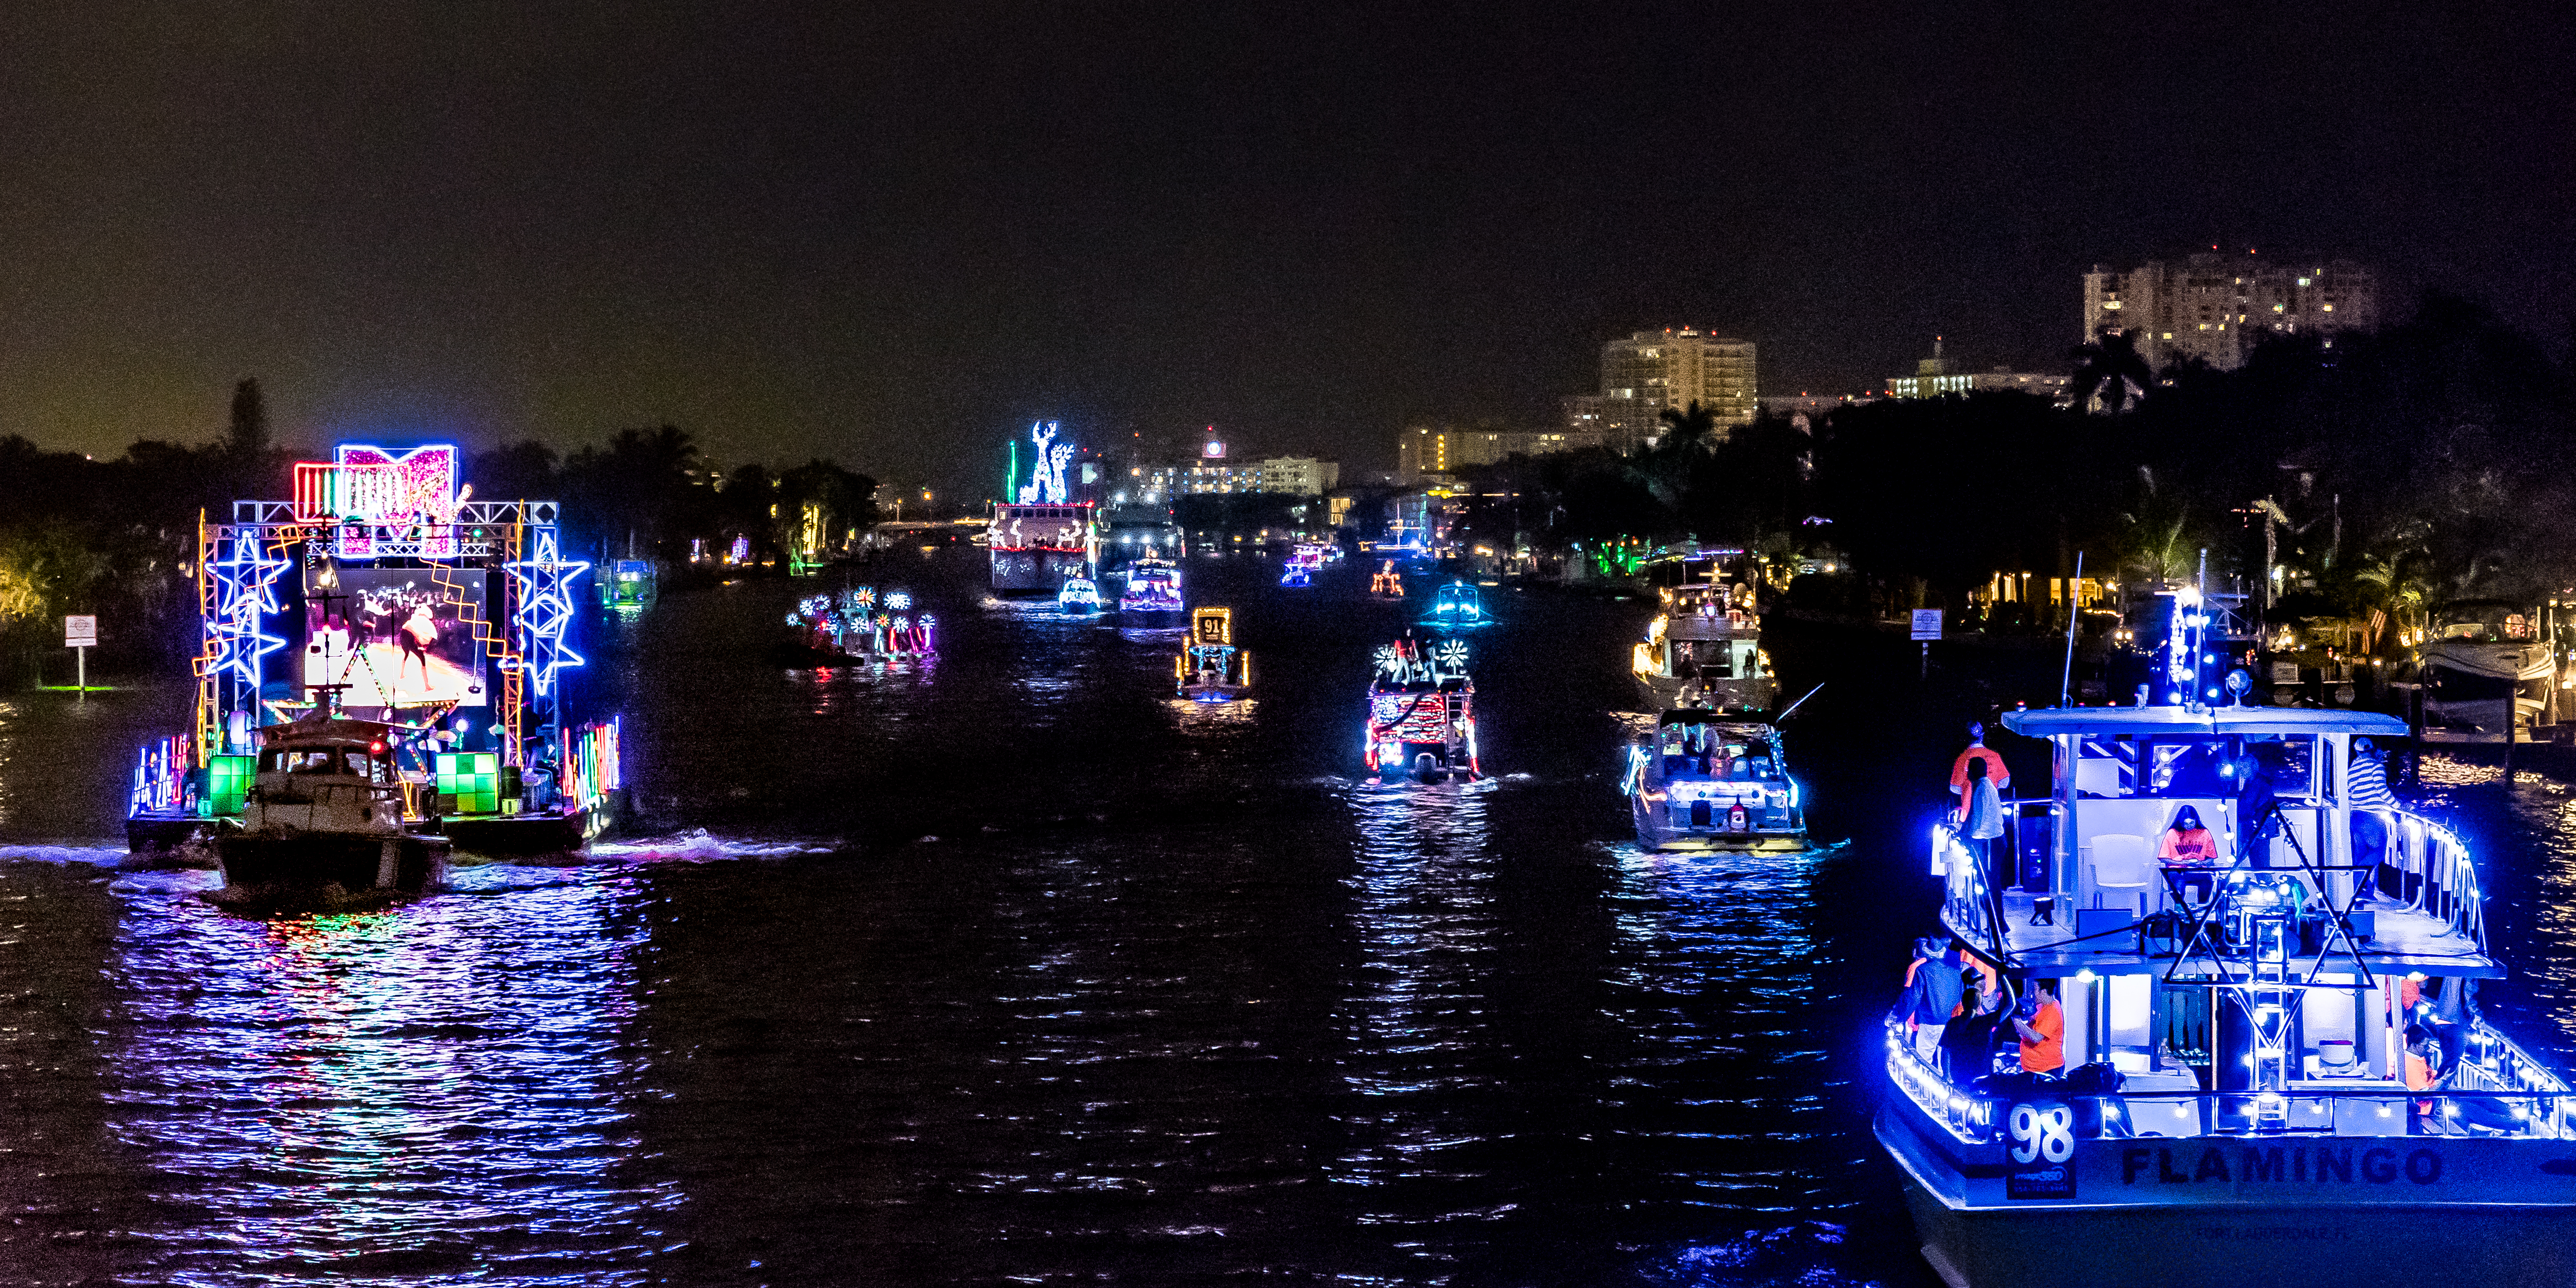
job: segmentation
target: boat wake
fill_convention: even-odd
[[[13,862],[64,864],[86,864],[108,867],[120,866],[130,857],[124,843],[101,843],[94,845],[0,845],[0,863]]]
[[[700,827],[663,837],[593,842],[588,851],[593,858],[621,862],[653,862],[664,861],[707,862],[748,858],[778,858],[831,853],[844,847],[836,843],[807,838],[778,839],[722,838]]]

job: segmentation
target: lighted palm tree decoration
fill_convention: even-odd
[[[2153,372],[2128,334],[2105,327],[2095,341],[2077,346],[2069,356],[2077,363],[2070,390],[2077,408],[2089,407],[2097,396],[2104,409],[2112,415],[2119,415],[2133,396],[2142,399],[2153,383]]]

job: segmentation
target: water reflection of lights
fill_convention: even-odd
[[[209,874],[158,874],[133,892],[116,947],[115,972],[129,999],[130,1040],[108,1056],[116,1132],[167,1176],[174,1208],[197,1218],[155,1232],[159,1276],[170,1282],[242,1282],[244,1268],[294,1275],[341,1270],[505,1282],[642,1282],[659,1212],[678,1202],[675,1189],[628,1186],[619,1169],[633,1130],[620,1088],[639,1071],[631,1036],[641,922],[618,914],[625,874],[497,867],[461,869],[456,893],[388,911],[258,922],[226,917],[185,894]]]
[[[1491,911],[1490,782],[1463,786],[1354,787],[1349,796],[1360,836],[1357,870],[1345,880],[1357,893],[1355,916],[1361,970],[1342,1003],[1343,1080],[1368,1101],[1342,1120],[1360,1139],[1326,1169],[1332,1181],[1363,1187],[1460,1176],[1455,1159],[1486,1143],[1471,1108],[1449,1097],[1492,1076],[1474,1058],[1483,1033],[1496,924]],[[1424,1220],[1421,1210],[1408,1204],[1361,1220]]]

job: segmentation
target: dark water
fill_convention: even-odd
[[[1611,775],[1642,604],[1490,591],[1505,622],[1475,643],[1487,783],[1463,789],[1359,787],[1356,718],[1370,651],[1420,607],[1371,604],[1348,569],[1291,593],[1252,561],[1194,564],[1195,597],[1232,602],[1255,661],[1258,699],[1211,709],[1168,700],[1171,633],[1122,631],[984,597],[972,563],[946,556],[876,576],[910,583],[945,624],[941,657],[918,667],[790,674],[763,657],[796,586],[757,583],[669,599],[642,620],[593,632],[599,702],[625,709],[638,823],[579,864],[464,867],[446,894],[382,913],[262,922],[228,917],[194,898],[208,874],[102,871],[134,742],[180,716],[177,684],[75,703],[40,694],[0,703],[0,1274],[10,1282],[837,1283],[1930,1284],[1867,1119],[1876,1084],[1869,1028],[1933,902],[1920,844],[1965,690],[1913,690],[1909,662],[1778,633],[1792,688],[1832,675],[1792,744],[1821,833],[1855,842],[1825,861],[1651,858],[1634,850]],[[2576,1030],[2576,826],[2563,791],[2445,762],[2437,801],[2490,847],[2495,921],[2525,976],[2488,992],[2490,1009],[2563,1063]]]

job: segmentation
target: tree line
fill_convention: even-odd
[[[2069,402],[2007,391],[1850,404],[1804,420],[1769,414],[1725,432],[1702,407],[1668,413],[1659,439],[1625,454],[1600,448],[1467,470],[1467,537],[1494,545],[1516,540],[1570,558],[1685,540],[1753,550],[1776,581],[1828,554],[1839,570],[1790,588],[1792,597],[1845,608],[1956,607],[1999,572],[2067,577],[2082,551],[2086,577],[2135,586],[2197,577],[2204,550],[2212,588],[2239,587],[2261,602],[2268,530],[2278,620],[2328,618],[2379,622],[2378,645],[2443,602],[2484,597],[2532,602],[2576,583],[2576,371],[2541,345],[2470,301],[2430,292],[2407,321],[2372,334],[2272,336],[2226,372],[2192,359],[2152,372],[2124,335],[2106,334],[2073,351]]]
[[[0,689],[33,681],[43,660],[60,656],[61,616],[91,612],[101,616],[102,650],[112,665],[163,665],[198,649],[194,577],[198,518],[228,522],[234,499],[286,499],[295,461],[323,459],[326,449],[290,449],[275,443],[256,379],[237,386],[226,432],[200,444],[141,439],[112,461],[44,450],[20,435],[0,440],[0,595]],[[719,553],[744,537],[757,557],[778,560],[802,537],[810,505],[833,543],[876,522],[875,480],[823,458],[776,470],[757,462],[720,471],[684,430],[665,426],[627,430],[564,454],[535,438],[463,453],[461,477],[481,500],[559,499],[567,557],[597,560],[635,554],[681,567],[698,544]]]

